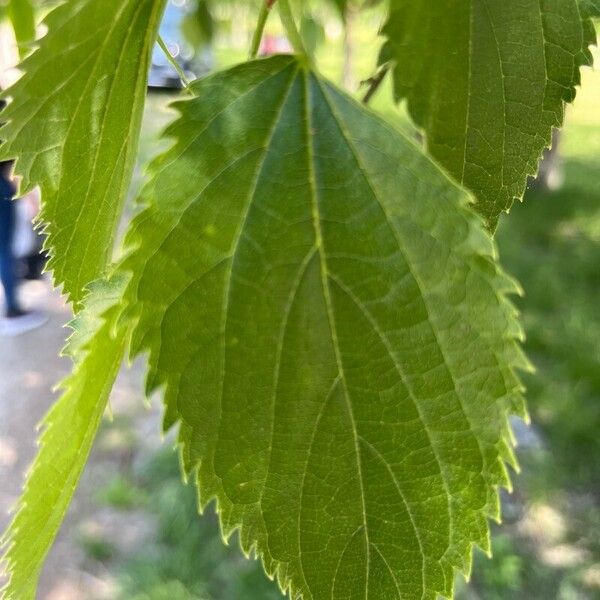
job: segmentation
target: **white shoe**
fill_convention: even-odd
[[[21,312],[14,316],[6,316],[0,320],[0,337],[16,337],[25,333],[41,327],[50,319],[46,313],[35,311],[27,312]]]

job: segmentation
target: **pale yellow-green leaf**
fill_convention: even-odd
[[[42,217],[48,237],[47,246],[51,256],[50,265],[57,285],[63,285],[65,293],[78,307],[87,284],[101,276],[112,255],[115,232],[130,182],[137,149],[151,51],[166,0],[66,0],[48,15],[45,21],[48,33],[39,43],[39,48],[20,65],[25,75],[4,94],[11,101],[0,117],[3,122],[1,160],[17,158],[16,173],[23,177],[22,192],[40,184],[42,194]]]
[[[37,581],[45,558],[54,540],[65,515],[86,462],[107,404],[109,394],[118,371],[125,348],[125,330],[115,328],[115,318],[119,313],[118,301],[121,295],[124,281],[115,280],[109,284],[102,282],[94,283],[86,300],[86,307],[72,323],[74,331],[66,351],[75,358],[74,372],[61,385],[63,393],[43,420],[39,451],[29,473],[11,525],[2,537],[1,544],[10,577],[9,583],[1,593],[2,600],[33,600],[36,596]]]

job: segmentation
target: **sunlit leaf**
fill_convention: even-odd
[[[21,65],[26,74],[6,92],[12,100],[0,119],[7,122],[2,129],[3,144],[0,153],[2,159],[18,158],[15,172],[23,177],[22,192],[38,184],[42,189],[43,205],[42,219],[45,223],[55,280],[77,305],[81,300],[85,286],[101,275],[112,254],[115,231],[132,175],[144,102],[149,59],[165,0],[69,0],[50,13],[45,22],[49,33],[40,41],[40,47]]]
[[[58,532],[88,457],[105,409],[111,389],[123,356],[125,339],[123,330],[116,332],[114,318],[119,312],[118,306],[113,306],[122,293],[123,281],[113,281],[110,285],[105,283],[93,284],[91,293],[86,300],[86,307],[73,323],[74,332],[66,351],[76,358],[74,372],[60,385],[64,392],[43,421],[39,452],[31,468],[13,521],[1,540],[11,580],[0,596],[5,600],[33,600],[36,596],[37,581],[45,558]]]
[[[148,390],[165,389],[166,426],[179,424],[185,470],[197,474],[202,506],[215,498],[226,536],[240,527],[243,549],[260,554],[267,569],[295,599],[435,599],[437,594],[451,595],[455,567],[467,573],[473,544],[489,548],[487,517],[498,518],[498,486],[509,485],[504,461],[513,461],[507,414],[523,411],[520,385],[513,369],[527,365],[518,348],[520,330],[506,295],[516,287],[497,267],[494,246],[480,219],[468,207],[469,198],[413,143],[292,57],[276,57],[234,68],[193,85],[194,99],[176,104],[181,116],[167,131],[176,140],[172,149],[155,162],[144,196],[148,203],[127,236],[131,252],[121,269],[134,275],[125,295],[128,317],[133,320],[133,354],[150,351]]]

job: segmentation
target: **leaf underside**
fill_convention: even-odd
[[[495,230],[500,214],[509,210],[514,200],[522,198],[528,176],[536,174],[542,151],[551,145],[553,127],[560,127],[564,121],[565,104],[575,98],[575,88],[580,82],[579,67],[592,62],[589,46],[596,40],[593,27],[587,18],[582,18],[577,0],[465,0],[461,1],[391,0],[391,11],[383,32],[387,39],[379,61],[393,63],[394,90],[397,101],[407,98],[410,113],[416,123],[425,132],[428,152],[459,181],[476,195],[476,208],[486,220],[489,228]]]
[[[10,576],[9,584],[1,591],[2,600],[33,600],[36,596],[37,583],[44,560],[54,540],[65,515],[88,457],[108,401],[109,394],[118,371],[125,348],[124,330],[114,335],[114,320],[119,308],[112,305],[121,297],[124,280],[94,284],[86,300],[86,307],[72,323],[74,331],[66,350],[75,360],[74,372],[59,386],[65,391],[43,420],[38,454],[30,470],[12,523],[0,541]]]
[[[41,219],[49,236],[47,245],[51,258],[49,265],[57,285],[64,285],[64,291],[77,307],[84,296],[85,285],[100,277],[112,255],[114,236],[132,174],[142,117],[150,55],[164,6],[166,0],[69,0],[50,13],[45,22],[49,32],[39,43],[39,49],[20,65],[26,74],[4,94],[12,100],[0,117],[3,122],[1,160],[17,158],[15,173],[23,177],[21,192],[40,184],[43,203]]]
[[[239,528],[243,550],[260,555],[267,570],[294,599],[435,599],[437,594],[452,596],[453,568],[469,572],[472,544],[489,548],[487,517],[499,517],[497,486],[509,485],[505,461],[514,462],[507,413],[524,413],[516,367],[527,366],[517,343],[521,333],[507,296],[516,285],[499,270],[492,241],[462,192],[414,144],[289,55],[243,65],[193,84],[195,99],[175,104],[181,116],[167,131],[175,146],[153,164],[144,196],[147,204],[127,236],[130,253],[120,268],[134,275],[124,295],[133,329],[132,354],[150,351],[148,389],[165,388],[166,427],[178,424],[185,469],[197,477],[202,507],[215,498],[226,537]]]
[[[583,9],[588,16],[595,17],[600,17],[600,0],[580,0],[580,4]]]

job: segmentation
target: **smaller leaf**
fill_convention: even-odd
[[[22,177],[22,194],[39,184],[42,192],[42,221],[48,234],[47,247],[56,285],[64,285],[64,291],[77,308],[88,284],[102,277],[107,264],[111,259],[116,228],[132,176],[145,98],[150,55],[166,0],[69,0],[51,11],[44,22],[49,32],[39,41],[39,47],[20,65],[25,74],[4,95],[12,99],[0,118],[3,123],[0,160],[16,159],[15,172]]]
[[[528,176],[535,175],[543,150],[551,144],[553,128],[562,126],[566,103],[574,101],[576,87],[580,82],[579,68],[593,61],[588,48],[596,39],[589,19],[582,15],[577,0],[462,0],[458,2],[447,0],[391,0],[391,11],[383,32],[387,38],[379,62],[393,64],[394,90],[397,101],[405,99],[411,116],[425,134],[428,151],[454,178],[473,192],[477,199],[476,209],[486,220],[490,229],[495,230],[500,214],[509,210],[515,200],[523,197]]]
[[[325,30],[321,22],[315,19],[314,15],[308,14],[303,14],[301,22],[301,34],[308,52],[312,56],[316,51],[320,44],[321,44],[326,40]]]
[[[76,361],[75,372],[61,384],[64,393],[51,409],[41,424],[44,428],[40,438],[40,449],[29,474],[13,521],[1,540],[10,579],[2,594],[3,600],[33,600],[41,568],[63,520],[88,457],[106,407],[109,395],[123,356],[125,340],[124,331],[114,332],[114,320],[119,311],[115,301],[121,294],[126,279],[122,278],[109,283],[99,282],[93,285],[86,307],[72,323],[74,331],[66,350]]]
[[[215,22],[209,6],[207,0],[198,0],[197,7],[185,16],[181,24],[181,31],[186,40],[196,49],[200,48],[211,43],[214,35]]]

